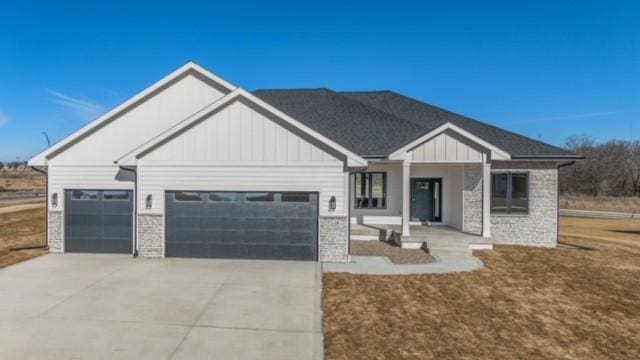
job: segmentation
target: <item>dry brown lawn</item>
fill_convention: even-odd
[[[16,211],[6,212],[0,211],[0,268],[47,253],[47,250],[41,249],[20,250],[18,251],[11,250],[17,248],[41,246],[45,244],[45,215],[43,206],[38,206],[40,207]]]
[[[485,264],[485,268],[471,273],[410,276],[371,276],[340,274],[325,274],[323,281],[324,338],[326,359],[640,359],[640,234],[640,221],[579,219],[562,219],[562,231],[573,235],[563,237],[558,248],[553,249],[507,246],[499,246],[493,251],[475,253]],[[601,232],[624,235],[624,242],[579,238],[583,234]]]
[[[45,184],[45,179],[44,175],[27,167],[20,171],[13,169],[10,170],[6,169],[0,169],[0,192],[5,191],[14,191],[38,189],[44,190]]]
[[[601,211],[622,212],[629,213],[640,212],[640,198],[636,197],[602,197],[582,196],[561,196],[560,201],[560,208],[567,209]]]

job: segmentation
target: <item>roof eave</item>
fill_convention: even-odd
[[[585,157],[580,155],[512,155],[512,160],[578,160],[585,159]]]

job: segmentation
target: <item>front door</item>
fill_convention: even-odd
[[[442,221],[442,179],[438,178],[416,178],[411,180],[411,220],[424,222],[428,221],[433,222],[438,222]]]

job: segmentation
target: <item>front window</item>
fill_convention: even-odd
[[[491,177],[491,213],[498,214],[528,214],[528,173],[494,172]]]
[[[382,172],[364,172],[364,173],[355,173],[355,208],[363,208],[382,209],[386,208],[386,173]]]

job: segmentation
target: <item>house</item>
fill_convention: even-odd
[[[130,253],[150,258],[181,257],[314,260],[340,262],[348,261],[350,223],[397,225],[403,242],[411,239],[412,224],[439,224],[498,243],[555,246],[557,239],[558,167],[578,158],[575,154],[453,113],[390,91],[358,92],[336,92],[328,89],[260,90],[251,93],[229,83],[191,61],[132,98],[29,160],[29,164],[47,172],[48,241],[51,252],[87,252]]]

